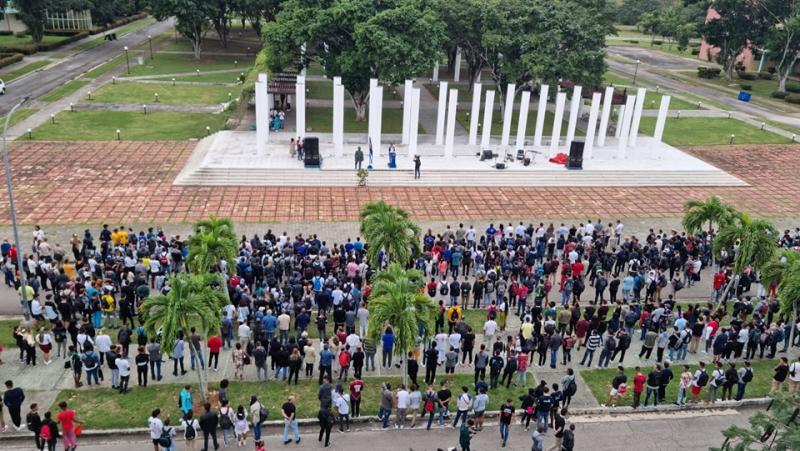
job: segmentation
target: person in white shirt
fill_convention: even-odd
[[[154,446],[154,451],[160,451],[161,449],[159,442],[159,440],[163,432],[163,422],[158,417],[161,413],[160,409],[156,409],[152,411],[151,416],[148,420],[148,425],[151,439]]]
[[[118,355],[121,355],[116,360],[115,358],[115,363],[118,369],[120,378],[119,387],[119,392],[123,394],[127,393],[130,376],[130,364],[128,359],[121,357],[122,348],[117,350]]]
[[[350,408],[350,394],[339,392],[335,397],[333,403],[337,410],[339,415],[339,428],[340,432],[350,432],[350,416],[349,412]]]
[[[397,412],[396,423],[395,427],[399,429],[403,429],[405,425],[406,414],[410,403],[410,397],[409,393],[406,389],[405,385],[401,384],[398,389],[396,396],[397,406]]]
[[[357,312],[359,323],[359,334],[361,337],[365,337],[368,329],[369,310],[366,308],[366,304],[362,302],[360,307]]]
[[[345,338],[345,342],[349,347],[348,352],[352,355],[355,351],[355,350],[361,346],[361,341],[360,337],[353,332]]]
[[[489,319],[484,324],[483,331],[484,329],[484,339],[487,343],[487,347],[491,348],[492,342],[498,326],[495,320]]]
[[[437,347],[436,347],[438,354],[438,358],[437,360],[439,364],[443,363],[445,360],[445,354],[449,348],[447,345],[448,339],[448,335],[442,331],[434,337],[437,343]]]
[[[468,389],[465,385],[462,389],[462,392],[457,399],[456,406],[457,404],[457,413],[452,426],[457,428],[458,424],[460,418],[462,423],[466,422],[469,410],[471,406],[472,400],[471,396],[469,394]]]
[[[243,349],[247,349],[247,345],[250,339],[251,331],[250,327],[244,322],[240,322],[240,324],[238,327],[238,336]]]
[[[462,338],[461,334],[456,331],[454,331],[454,332],[450,334],[448,340],[450,345],[454,350],[456,353],[460,353],[461,343]]]
[[[798,357],[798,360],[792,363],[789,368],[788,378],[789,386],[789,394],[793,395],[797,392],[800,387],[800,357]]]
[[[112,341],[110,337],[106,332],[105,329],[100,329],[96,337],[95,342],[97,351],[100,355],[100,363],[103,364],[105,354],[111,350],[112,346]]]
[[[624,225],[618,220],[616,225],[614,229],[614,233],[619,237],[621,238],[624,230]]]

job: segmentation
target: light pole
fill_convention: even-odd
[[[28,296],[26,280],[26,274],[23,265],[22,249],[20,245],[18,226],[14,200],[11,174],[9,164],[9,157],[7,143],[7,133],[10,121],[12,116],[17,109],[29,100],[30,96],[26,96],[12,108],[6,117],[3,135],[3,160],[9,203],[9,207],[15,244],[17,252],[17,262],[19,273],[21,301],[21,309],[26,322],[30,321],[30,311],[28,305]]]
[[[149,47],[151,61],[153,59],[153,55],[152,40],[152,36],[150,35],[148,35]]]
[[[636,61],[635,70],[633,78],[633,85],[636,85],[636,80],[638,73],[638,69],[639,65],[641,62],[638,58]]]
[[[127,72],[129,75],[130,73],[130,69],[129,54],[129,50],[128,46],[124,46],[124,50],[126,58]]]

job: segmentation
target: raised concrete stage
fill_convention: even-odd
[[[496,170],[493,165],[504,160],[505,152],[497,145],[492,146],[493,152],[501,155],[495,160],[480,161],[476,155],[481,147],[456,143],[453,158],[444,158],[443,147],[421,142],[417,147],[422,161],[422,179],[413,179],[413,162],[405,146],[397,145],[397,169],[389,169],[386,146],[379,157],[376,150],[367,186],[524,186],[528,187],[585,186],[747,186],[745,182],[695,157],[648,137],[639,137],[636,147],[628,149],[625,160],[617,160],[617,139],[607,138],[605,148],[594,147],[592,159],[584,159],[583,170],[569,170],[548,161],[549,144],[536,148],[541,154],[535,155],[534,164],[524,167],[521,161],[506,162],[507,170]],[[266,156],[259,157],[256,148],[256,133],[250,132],[222,131],[200,141],[181,172],[174,181],[174,185],[217,186],[357,186],[353,154],[359,144],[365,153],[364,169],[368,163],[368,147],[359,135],[350,135],[344,144],[345,154],[340,158],[334,157],[331,134],[316,134],[320,139],[320,152],[324,159],[321,169],[305,169],[302,162],[289,156],[289,133],[271,133]],[[394,142],[384,137],[383,143]]]

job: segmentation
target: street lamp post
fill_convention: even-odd
[[[129,54],[129,50],[128,46],[124,46],[125,55],[126,57],[127,73],[130,74],[130,69]]]
[[[3,160],[5,176],[9,201],[9,207],[15,244],[17,251],[17,262],[19,273],[22,314],[26,322],[30,322],[30,311],[28,305],[28,296],[26,278],[26,274],[23,265],[24,264],[19,237],[19,232],[17,224],[17,218],[13,194],[12,180],[9,163],[9,157],[7,143],[7,133],[10,121],[12,116],[16,110],[29,100],[30,96],[26,96],[12,108],[6,117],[3,134]]]
[[[150,35],[148,35],[149,47],[150,56],[151,60],[155,57],[153,57],[152,36]]]
[[[633,78],[633,85],[636,85],[636,80],[638,73],[638,69],[639,65],[641,62],[638,58],[636,61],[635,70]]]

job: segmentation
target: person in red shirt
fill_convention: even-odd
[[[633,379],[633,408],[637,409],[640,403],[641,394],[644,390],[644,385],[647,379],[645,375],[641,372],[641,368],[637,365],[635,368],[636,373]]]
[[[589,322],[584,316],[576,322],[575,329],[575,334],[577,338],[575,352],[579,351],[582,345],[585,344],[585,340],[589,326]]]
[[[581,260],[579,260],[571,266],[572,271],[572,275],[576,278],[583,278],[583,272],[585,267]]]
[[[719,298],[724,290],[724,287],[727,281],[727,278],[724,271],[721,268],[720,271],[715,274],[713,280],[713,286],[715,301],[719,301]]]
[[[81,425],[83,425],[82,421],[78,420],[75,411],[67,408],[67,403],[63,401],[58,405],[61,411],[57,416],[57,420],[61,423],[62,438],[65,451],[74,451],[77,447],[77,441],[74,423]]]
[[[210,353],[209,360],[209,367],[211,367],[213,362],[213,369],[215,372],[218,371],[218,362],[220,349],[222,348],[223,343],[220,337],[216,335],[214,335],[208,338],[207,344]]]
[[[356,378],[355,380],[351,382],[349,387],[350,391],[351,413],[353,417],[360,417],[360,412],[361,394],[363,390],[365,384],[360,378]]]

